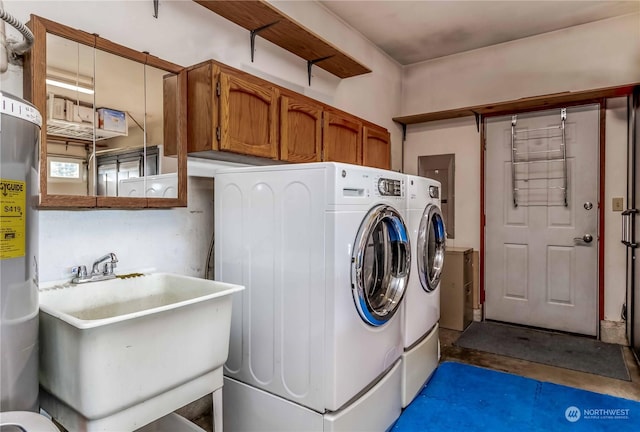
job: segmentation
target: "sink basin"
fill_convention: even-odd
[[[232,294],[245,288],[237,285],[165,273],[152,273],[138,276],[76,285],[54,286],[40,291],[40,368],[41,406],[69,430],[134,430],[222,386],[222,368],[228,354]]]

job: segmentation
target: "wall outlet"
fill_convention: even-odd
[[[616,197],[612,199],[612,211],[623,211],[623,203],[624,201],[622,197]]]

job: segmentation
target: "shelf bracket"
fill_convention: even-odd
[[[311,84],[311,74],[312,66],[315,64],[333,57],[333,55],[329,55],[329,56],[324,57],[313,60],[308,60],[307,63],[308,81],[310,87]]]
[[[153,0],[153,4],[154,12],[153,17],[157,19],[158,17],[159,0]]]
[[[280,22],[278,21],[274,21],[276,22],[273,22],[257,28],[253,30],[250,30],[250,38],[251,58],[251,62],[254,62],[255,40],[256,36],[261,32],[265,30],[278,23]]]
[[[475,117],[476,125],[477,128],[477,132],[480,132],[480,128],[481,114],[477,112],[473,111],[472,111]]]

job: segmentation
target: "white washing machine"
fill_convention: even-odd
[[[224,430],[324,431],[388,429],[401,413],[401,376],[400,359],[403,349],[399,311],[408,281],[410,261],[410,246],[405,222],[405,175],[394,172],[338,163],[312,163],[261,167],[239,168],[217,171],[215,179],[215,279],[244,285],[247,289],[234,298],[229,355],[225,368],[224,399]]]
[[[439,357],[439,343],[438,322],[440,315],[440,279],[444,261],[446,232],[440,208],[440,197],[441,183],[435,180],[407,174],[407,227],[409,231],[412,257],[410,277],[405,298],[401,307],[401,315],[404,350],[402,356],[402,407],[406,407],[415,397],[438,365]]]
[[[177,198],[178,180],[177,172],[157,175],[123,179],[119,181],[118,196],[131,197],[169,198]]]

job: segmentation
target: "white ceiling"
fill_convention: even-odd
[[[331,11],[361,33],[402,65],[406,65],[509,41],[586,23],[640,11],[640,1],[584,1],[578,0],[544,1],[514,0],[506,1],[460,1],[454,0],[444,1],[422,0],[417,1],[391,0],[364,1],[344,0],[319,0]]]

